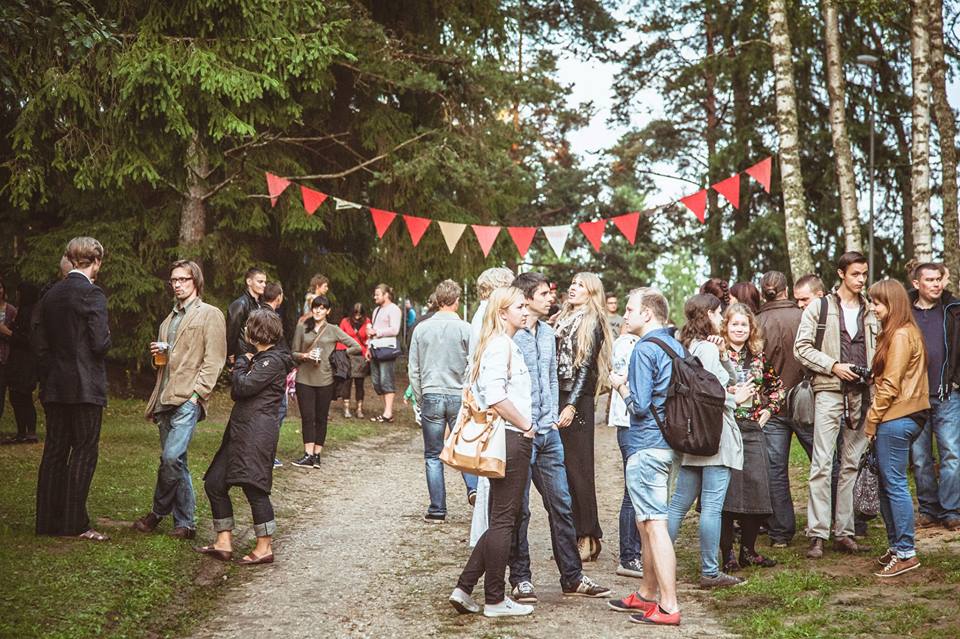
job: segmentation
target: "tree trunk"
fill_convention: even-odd
[[[806,227],[806,211],[799,151],[799,128],[797,114],[797,103],[792,60],[792,49],[784,0],[769,0],[768,13],[776,92],[777,124],[780,140],[780,161],[781,179],[784,201],[785,233],[792,275],[794,280],[814,271],[809,239]]]
[[[713,67],[714,61],[716,29],[713,19],[714,3],[706,3],[704,23],[706,54],[707,60],[704,65],[705,109],[706,121],[705,138],[707,149],[708,179],[711,185],[719,181],[716,164],[717,160],[716,154],[719,136],[718,132],[719,122],[716,97],[716,74]],[[708,186],[707,193],[707,220],[708,232],[705,244],[711,269],[711,275],[727,279],[730,274],[730,266],[724,249],[722,227],[724,221],[718,207],[718,193]]]
[[[205,198],[208,194],[207,177],[209,173],[209,166],[206,152],[199,140],[199,135],[195,133],[188,147],[186,160],[187,178],[187,196],[184,201],[181,216],[179,238],[180,258],[188,258],[199,259],[200,244],[205,236]]]
[[[913,231],[914,255],[921,263],[933,260],[932,241],[932,228],[930,214],[930,173],[929,150],[930,118],[930,98],[931,90],[930,77],[929,0],[911,0],[911,48],[913,93],[912,100],[912,132],[911,155],[912,175],[911,188],[913,204]]]
[[[850,141],[847,133],[845,103],[846,85],[842,62],[842,57],[836,0],[823,0],[823,10],[825,26],[826,54],[825,62],[829,100],[830,123],[841,209],[841,215],[845,236],[845,251],[863,251],[863,247],[857,202],[856,183]]]
[[[946,68],[943,37],[943,0],[932,0],[930,7],[930,36],[933,103],[933,113],[940,135],[940,146],[942,169],[942,191],[944,242],[944,261],[954,278],[960,273],[960,225],[958,217],[957,155],[956,144],[956,116],[948,101],[946,89]]]

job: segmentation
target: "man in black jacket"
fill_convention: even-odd
[[[926,263],[916,267],[911,276],[913,289],[910,294],[913,305],[913,314],[923,336],[926,349],[931,410],[923,429],[911,447],[911,455],[916,483],[919,506],[918,528],[925,528],[941,524],[949,530],[960,530],[960,389],[960,301],[944,289],[945,268],[942,264]],[[939,482],[935,471],[932,442],[935,436],[940,461]]]
[[[227,342],[228,364],[232,367],[238,356],[248,352],[252,352],[252,348],[244,338],[243,329],[251,312],[259,308],[266,308],[261,299],[265,290],[267,279],[264,271],[256,267],[251,267],[245,275],[246,289],[243,295],[232,302],[228,308],[227,333]]]
[[[47,416],[47,434],[38,478],[36,524],[36,534],[74,536],[95,541],[104,541],[108,538],[92,528],[86,508],[87,495],[97,463],[102,411],[107,402],[105,356],[111,345],[106,298],[102,290],[94,284],[102,263],[104,251],[100,242],[90,237],[76,237],[68,243],[65,254],[74,267],[67,277],[53,286],[41,301],[41,325],[43,350],[38,354],[45,377],[42,396]]]

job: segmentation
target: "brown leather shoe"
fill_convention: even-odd
[[[823,539],[817,537],[811,538],[810,546],[806,554],[807,559],[821,559],[823,556]]]
[[[146,533],[153,532],[161,521],[162,518],[151,512],[146,515],[133,522],[133,528],[140,532]]]
[[[860,547],[852,537],[836,537],[834,541],[834,549],[838,551],[850,554],[855,554],[860,552]]]
[[[942,524],[944,528],[951,531],[955,531],[960,530],[960,517],[951,517],[943,520]]]
[[[185,540],[191,540],[195,538],[196,534],[196,530],[194,529],[183,527],[176,527],[171,531],[170,536],[178,539]]]
[[[916,518],[915,528],[921,529],[930,528],[939,525],[940,522],[935,518],[929,515],[925,514],[921,514]]]

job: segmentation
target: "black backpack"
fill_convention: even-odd
[[[718,453],[723,426],[723,412],[726,399],[726,391],[715,375],[705,369],[698,358],[689,354],[684,357],[679,356],[665,343],[656,337],[648,340],[659,346],[672,360],[672,371],[665,402],[665,416],[662,421],[657,410],[652,407],[654,417],[665,439],[674,451],[701,456],[709,456]]]

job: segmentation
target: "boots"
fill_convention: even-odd
[[[356,417],[359,419],[364,419],[364,415],[362,405],[362,401],[358,401],[357,403],[356,410]]]
[[[344,399],[344,417],[349,419],[353,416],[350,409],[350,402],[348,399]]]

